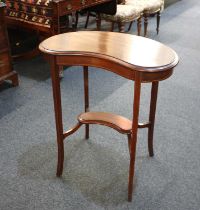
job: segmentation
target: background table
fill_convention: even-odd
[[[89,138],[89,124],[99,124],[111,127],[121,133],[126,134],[128,138],[130,157],[128,193],[128,200],[132,201],[132,193],[135,161],[137,137],[138,128],[148,128],[148,141],[149,155],[153,157],[153,136],[155,117],[158,88],[159,81],[164,80],[171,76],[173,72],[173,68],[178,64],[178,56],[172,49],[158,42],[142,37],[126,34],[110,32],[88,32],[73,32],[54,36],[42,42],[39,47],[41,51],[45,53],[50,61],[55,113],[57,135],[58,153],[57,176],[61,176],[63,171],[64,151],[64,139],[76,131],[82,124],[86,124],[86,138]],[[100,112],[89,112],[88,76],[88,66],[98,67],[110,71],[130,80],[134,80],[133,116],[132,121],[121,116],[110,113]],[[76,65],[85,67],[84,68],[85,112],[78,116],[78,123],[72,128],[67,131],[63,131],[62,113],[60,88],[59,69],[62,65],[76,66]],[[147,82],[152,83],[149,116],[149,121],[145,123],[138,123],[141,86],[143,82]]]

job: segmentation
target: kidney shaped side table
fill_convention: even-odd
[[[64,139],[75,132],[81,125],[85,124],[85,137],[89,139],[89,124],[98,124],[108,126],[123,134],[127,134],[130,157],[128,188],[128,201],[132,201],[132,196],[134,169],[136,152],[137,134],[138,128],[148,128],[148,143],[149,155],[153,157],[153,135],[158,87],[159,82],[168,78],[173,74],[173,68],[178,64],[178,56],[172,49],[156,41],[142,37],[121,33],[92,31],[83,31],[81,32],[74,32],[57,35],[49,38],[45,40],[39,45],[39,49],[47,56],[50,61],[54,103],[58,151],[57,176],[61,176],[63,171],[64,151]],[[89,105],[88,82],[88,66],[96,67],[110,71],[130,80],[134,80],[133,118],[130,120],[122,116],[104,112],[89,112]],[[85,112],[79,115],[77,124],[67,131],[63,131],[61,99],[59,71],[59,67],[64,65],[73,66],[83,66],[84,80]],[[152,83],[149,113],[149,121],[144,123],[138,123],[141,86],[142,83]]]

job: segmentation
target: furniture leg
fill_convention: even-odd
[[[97,31],[100,31],[101,29],[101,17],[100,13],[96,13],[96,19],[97,27]]]
[[[89,10],[87,13],[87,15],[86,22],[84,28],[86,29],[88,25],[90,14]]]
[[[124,32],[125,30],[125,23],[119,22],[118,24],[119,32]]]
[[[13,72],[15,73],[11,76],[10,80],[11,79],[13,86],[18,86],[19,84],[18,76],[16,72]]]
[[[88,66],[85,66],[83,67],[84,71],[84,96],[85,108],[85,112],[88,112],[89,110],[89,91],[88,76]],[[86,124],[85,127],[85,138],[88,139],[89,137],[89,124]]]
[[[148,36],[147,35],[148,19],[148,17],[145,13],[144,16],[144,37]]]
[[[74,29],[76,32],[77,28],[79,19],[79,14],[77,10],[75,13],[75,18]]]
[[[157,35],[159,33],[159,29],[160,21],[160,11],[158,11],[157,14],[157,29],[156,27]]]
[[[141,18],[142,17],[138,18],[137,23],[137,35],[140,36],[141,32]]]
[[[55,117],[56,125],[57,139],[58,153],[57,172],[57,176],[59,177],[61,176],[63,171],[64,153],[64,144],[63,139],[64,141],[63,133],[62,114],[61,98],[60,83],[59,72],[59,68],[56,64],[56,57],[53,57],[50,62],[51,62],[51,71],[52,83],[53,93],[54,105]]]
[[[153,141],[154,125],[155,121],[156,105],[157,101],[158,87],[159,82],[157,81],[153,82],[152,83],[151,94],[150,109],[149,116],[149,120],[150,124],[148,130],[148,144],[149,156],[151,156],[151,158],[154,154],[153,149]]]
[[[137,139],[138,123],[139,113],[140,96],[141,88],[141,77],[140,72],[137,72],[135,76],[134,93],[134,98],[133,111],[132,130],[130,148],[130,159],[129,174],[128,193],[128,200],[130,203],[132,199],[133,183],[134,172],[135,164],[136,149]]]
[[[133,22],[133,21],[131,21],[128,28],[128,30],[129,32],[132,26]]]
[[[111,32],[115,31],[114,30],[114,27],[115,23],[113,22],[111,22]]]
[[[130,147],[131,143],[131,137],[132,139],[131,134],[127,134],[128,139],[128,143],[129,153],[130,155],[130,149],[131,145]]]

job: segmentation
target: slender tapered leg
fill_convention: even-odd
[[[153,82],[152,81],[151,96],[150,106],[149,119],[150,125],[148,129],[148,144],[149,156],[153,157],[152,156],[154,155],[153,148],[153,141],[154,125],[155,121],[156,105],[157,101],[158,87],[159,82],[157,81]]]
[[[63,134],[62,113],[61,100],[60,83],[59,72],[59,68],[56,64],[55,58],[53,55],[50,59],[51,65],[51,76],[52,80],[53,96],[54,102],[55,118],[56,126],[57,138],[58,154],[57,171],[57,175],[58,177],[62,175],[63,170],[64,154],[64,146],[63,139],[64,141]]]
[[[100,31],[101,29],[101,17],[100,13],[96,13],[96,19],[97,27],[97,31]]]
[[[118,23],[119,32],[125,32],[125,23],[121,22]]]
[[[144,37],[148,36],[147,35],[148,21],[148,15],[146,14],[144,14]]]
[[[89,110],[89,91],[88,76],[88,66],[85,66],[83,67],[84,71],[84,96],[85,108],[85,112],[88,112]],[[89,137],[89,124],[86,124],[85,127],[85,138],[88,139]]]
[[[113,22],[111,22],[111,32],[115,31],[114,30],[114,27],[115,23]]]
[[[89,10],[87,13],[87,15],[86,22],[84,28],[87,28],[89,20],[90,14]]]
[[[135,76],[134,93],[134,98],[133,111],[132,130],[130,148],[130,159],[129,174],[128,193],[128,200],[129,202],[132,200],[133,182],[134,173],[135,163],[136,150],[137,136],[138,127],[139,109],[140,100],[141,84],[141,77],[140,72],[137,72]]]
[[[157,14],[157,29],[156,27],[157,35],[159,33],[159,29],[160,21],[160,11],[158,11]]]
[[[131,145],[130,147],[131,143],[131,137],[132,139],[131,134],[127,134],[128,139],[128,143],[129,153],[130,155],[130,149]]]
[[[79,13],[77,11],[75,14],[75,22],[74,26],[75,32],[77,29],[79,18]]]
[[[140,36],[141,32],[141,18],[142,17],[138,18],[137,23],[137,35]]]
[[[133,21],[131,21],[128,28],[128,30],[129,32],[132,26],[133,22]]]

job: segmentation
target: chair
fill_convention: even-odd
[[[91,10],[88,11],[87,18],[85,26],[86,29],[88,24],[89,18],[91,16],[96,16],[97,24],[97,29],[100,30],[101,28],[101,20],[105,20],[106,21],[111,22],[111,31],[115,30],[114,29],[114,24],[117,23],[120,32],[124,32],[125,30],[125,25],[126,23],[130,23],[128,30],[128,32],[131,28],[132,24],[136,19],[137,21],[137,31],[138,35],[140,35],[141,27],[141,19],[143,8],[139,6],[125,5],[123,4],[126,2],[121,1],[120,4],[118,4],[117,3],[116,12],[112,14],[110,14],[103,10],[99,11]],[[119,0],[118,1],[118,3],[119,3]]]
[[[118,4],[117,7],[117,11],[115,15],[110,15],[102,13],[100,15],[100,20],[104,20],[110,22],[111,22],[111,30],[112,32],[114,28],[114,24],[116,23],[118,24],[119,32],[124,32],[125,30],[125,25],[126,23],[130,23],[128,30],[129,31],[132,25],[133,21],[137,20],[137,31],[138,35],[140,35],[141,27],[141,14],[143,10],[142,7],[129,5]]]
[[[89,17],[92,16],[96,18],[97,28],[99,30],[101,22],[100,18],[100,14],[102,13],[110,15],[112,15],[116,14],[117,10],[117,6],[118,0],[111,0],[109,3],[105,4],[105,3],[95,6],[91,7],[86,10],[87,12],[87,17],[85,25],[85,28],[87,28],[89,20]]]
[[[145,38],[147,36],[148,18],[150,16],[156,14],[157,18],[157,25],[156,30],[158,35],[159,31],[160,17],[160,12],[163,10],[164,6],[164,0],[126,0],[126,5],[131,5],[135,7],[137,7],[139,6],[143,8],[144,26],[144,34]]]

